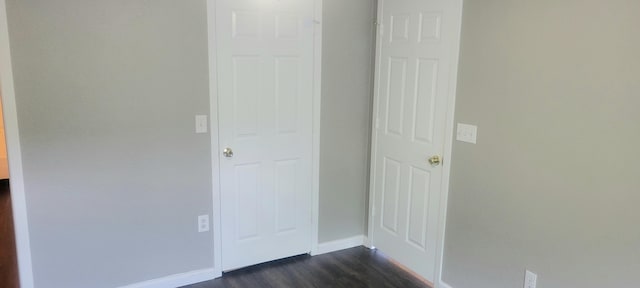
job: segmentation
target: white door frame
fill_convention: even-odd
[[[455,122],[454,124],[454,119],[458,69],[461,29],[461,19],[463,4],[463,0],[450,0],[455,2],[454,4],[456,16],[460,21],[456,21],[455,26],[455,39],[457,40],[452,54],[450,74],[450,83],[448,88],[446,109],[445,132],[444,152],[442,168],[442,180],[441,187],[442,191],[440,205],[440,213],[438,221],[436,252],[436,267],[434,283],[434,288],[447,287],[442,285],[442,269],[444,246],[449,185],[451,166],[451,160]],[[380,67],[376,63],[380,63],[382,39],[380,36],[379,23],[376,28],[376,40],[374,88],[374,95],[372,116],[374,120],[378,113],[379,85],[379,80]],[[369,187],[368,238],[370,244],[376,242],[373,236],[374,222],[373,209],[375,196],[374,183],[375,161],[371,161],[370,174],[371,174]],[[374,121],[372,129],[371,159],[377,159],[375,154],[377,143],[377,129]],[[383,18],[383,5],[385,0],[378,0],[377,17],[378,24]]]
[[[217,54],[216,43],[215,14],[216,0],[207,0],[208,43],[209,59],[210,105],[211,148],[213,204],[213,215],[212,224],[213,228],[214,274],[216,278],[222,276],[221,219],[220,164],[218,104],[218,91],[216,58]],[[319,159],[320,135],[321,80],[322,30],[322,0],[314,0],[314,42],[313,63],[314,67],[313,78],[313,95],[312,103],[313,107],[312,148],[312,177],[311,226],[311,255],[317,254],[318,248],[318,224],[319,202]]]
[[[22,288],[34,288],[30,243],[30,238],[28,228],[28,220],[24,186],[24,182],[17,112],[12,68],[10,50],[6,4],[5,0],[0,0],[0,83],[2,98],[2,102],[9,167],[11,194],[15,235],[19,274],[19,280]]]

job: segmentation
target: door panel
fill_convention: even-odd
[[[387,80],[386,103],[387,107],[386,116],[386,132],[389,134],[394,134],[397,136],[403,136],[404,120],[404,109],[406,88],[407,62],[406,58],[389,57]]]
[[[409,197],[408,201],[409,205],[407,212],[408,225],[407,238],[408,243],[413,244],[418,249],[422,251],[426,250],[427,221],[428,213],[428,195],[424,191],[429,191],[430,181],[430,172],[416,167],[411,166],[409,178],[410,178]]]
[[[383,202],[381,206],[383,207],[381,218],[382,218],[382,227],[386,229],[390,233],[396,235],[398,230],[398,206],[400,189],[401,163],[397,161],[388,158],[384,158],[384,172],[382,196],[382,200]]]
[[[219,118],[219,143],[221,148],[232,148],[233,157],[221,157],[220,167],[222,240],[222,267],[224,271],[309,252],[311,247],[311,188],[313,64],[313,0],[218,0],[216,4],[216,18]]]
[[[379,29],[376,83],[376,102],[374,140],[372,159],[373,175],[373,244],[383,252],[432,282],[435,278],[436,248],[438,236],[438,220],[441,210],[439,206],[441,194],[442,166],[431,166],[427,160],[434,155],[444,155],[445,124],[452,53],[457,44],[455,21],[460,21],[455,10],[455,1],[445,0],[380,0],[379,7],[381,16]]]

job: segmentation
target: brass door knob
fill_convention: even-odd
[[[234,157],[233,156],[233,150],[230,148],[225,148],[223,151],[223,155],[228,158]]]
[[[438,155],[436,155],[429,158],[428,161],[430,164],[431,165],[435,167],[436,166],[440,165],[442,161],[441,157]]]

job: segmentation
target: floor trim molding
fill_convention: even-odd
[[[453,287],[442,280],[440,280],[439,287],[440,288],[453,288]]]
[[[212,267],[211,269],[205,269],[176,274],[154,279],[136,283],[123,286],[119,288],[174,288],[197,283],[214,279],[216,275],[215,271]]]
[[[319,243],[317,252],[312,255],[314,256],[332,252],[350,248],[361,246],[365,243],[365,237],[366,236],[362,235],[355,236],[336,240],[327,242]]]

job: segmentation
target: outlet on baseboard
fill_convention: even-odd
[[[526,270],[524,284],[524,288],[536,288],[537,276],[536,274],[528,270]]]
[[[210,227],[209,226],[209,215],[200,215],[197,220],[198,222],[198,232],[205,232],[209,231]]]

